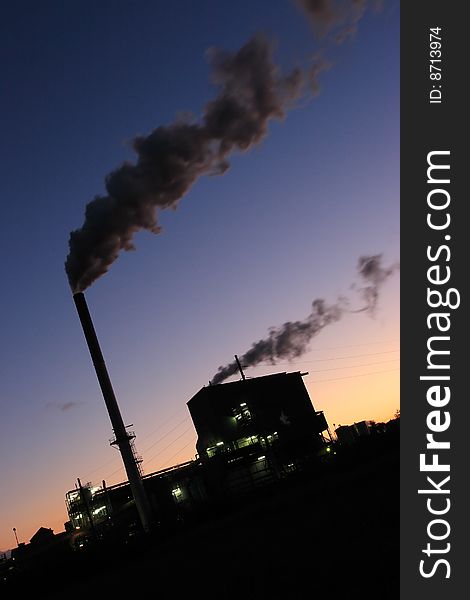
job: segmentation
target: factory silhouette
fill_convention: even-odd
[[[230,598],[302,598],[320,594],[386,598],[396,597],[398,564],[398,418],[379,426],[364,421],[331,430],[324,414],[314,408],[300,372],[284,372],[246,379],[242,365],[297,359],[320,330],[351,312],[374,312],[380,286],[398,267],[382,268],[380,255],[359,258],[361,308],[352,310],[344,297],[330,305],[316,298],[308,315],[302,320],[284,323],[230,364],[220,367],[210,382],[186,402],[198,437],[195,459],[147,475],[142,472],[142,460],[135,449],[135,433],[124,424],[83,292],[108,270],[121,251],[131,251],[138,230],[159,234],[158,211],[176,207],[200,177],[225,174],[232,154],[248,152],[266,137],[271,122],[282,120],[292,107],[318,94],[318,74],[330,65],[320,54],[309,58],[309,69],[295,68],[284,75],[273,60],[273,44],[262,35],[256,35],[236,52],[210,51],[216,96],[206,104],[199,121],[178,120],[132,140],[137,162],[126,162],[106,176],[105,192],[88,203],[82,227],[70,233],[66,270],[73,297],[113,430],[112,444],[120,451],[128,480],[112,486],[77,479],[74,488],[64,492],[68,516],[63,534],[41,526],[28,544],[19,542],[9,557],[0,558],[0,596],[4,588],[12,596],[44,598],[82,598],[104,594],[120,598],[143,591],[161,595]],[[304,11],[319,39],[332,38],[337,45],[353,34],[370,3],[365,0],[353,3],[301,0],[295,3]],[[223,383],[239,371],[241,380]]]
[[[337,428],[333,438],[323,412],[315,411],[302,378],[306,374],[299,372],[283,372],[265,376],[203,387],[187,403],[198,436],[195,459],[141,477],[150,510],[152,526],[171,528],[192,519],[212,504],[240,499],[263,487],[284,481],[295,474],[312,472],[317,468],[328,468],[340,448],[347,452],[359,439],[387,432],[383,423],[380,427],[365,421]],[[79,483],[65,495],[69,521],[69,531],[74,533],[75,545],[81,546],[92,541],[94,535],[105,536],[109,529],[119,527],[124,535],[139,528],[139,515],[129,482],[109,486],[103,481],[101,486]],[[135,455],[136,463],[140,463],[140,457]],[[128,432],[129,437],[134,437],[134,432]]]
[[[196,445],[197,454],[194,460],[141,477],[152,517],[148,520],[161,526],[173,526],[205,508],[207,504],[240,497],[262,486],[274,483],[326,456],[331,452],[332,445],[324,436],[329,429],[323,413],[314,410],[300,372],[279,373],[262,377],[203,387],[187,403],[198,437]],[[122,528],[129,528],[138,523],[137,503],[132,500],[132,487],[128,482],[112,486],[78,485],[76,489],[67,492],[66,500],[71,530],[106,530],[109,522],[120,523]],[[83,543],[78,536],[77,543]]]
[[[180,567],[193,572],[193,582],[179,583],[193,589],[201,569],[194,557],[204,562],[206,554],[222,564],[209,570],[204,585],[212,580],[216,586],[226,586],[222,567],[241,558],[254,545],[258,568],[250,575],[248,589],[260,599],[284,586],[285,597],[295,597],[309,569],[302,575],[296,573],[307,557],[295,550],[304,528],[323,539],[311,556],[330,577],[337,569],[352,577],[361,566],[353,562],[371,551],[368,527],[356,527],[355,520],[390,529],[379,546],[388,563],[381,557],[371,581],[385,586],[379,597],[392,598],[398,584],[398,447],[399,417],[381,425],[363,421],[350,426],[338,426],[332,435],[325,415],[313,407],[301,372],[284,372],[247,379],[237,355],[235,359],[241,380],[203,386],[187,403],[197,435],[195,459],[144,476],[134,444],[135,433],[124,425],[83,292],[77,292],[73,297],[115,435],[110,443],[120,449],[128,480],[113,486],[78,481],[65,495],[68,518],[64,532],[56,535],[52,530],[42,526],[28,543],[19,543],[8,558],[0,559],[0,587],[27,592],[32,588],[38,597],[55,598],[54,593],[80,598],[93,582],[97,590],[124,593],[117,573],[128,573],[134,592],[138,583],[143,585],[153,573],[155,560],[177,579]],[[329,528],[337,526],[343,531],[353,525],[353,542],[342,541],[333,562],[322,560],[321,547],[328,547]],[[222,596],[237,598],[246,588],[241,579]],[[282,568],[287,573],[281,586],[268,570]],[[193,543],[195,551],[184,560],[181,555],[180,541],[188,554]],[[223,548],[220,558],[214,557],[216,539]],[[317,591],[327,591],[326,581],[316,583]],[[294,518],[298,519],[299,532],[289,524]],[[261,541],[270,537],[275,530],[276,535],[269,544]],[[294,571],[298,583],[291,583]],[[350,553],[357,554],[351,563]]]

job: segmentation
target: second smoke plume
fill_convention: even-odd
[[[252,344],[251,348],[240,357],[240,361],[244,367],[252,367],[264,362],[268,362],[274,365],[282,359],[290,361],[303,355],[308,349],[308,342],[327,326],[340,320],[345,312],[349,312],[349,299],[340,297],[335,304],[328,304],[322,299],[315,299],[312,303],[312,309],[309,315],[303,320],[285,323],[279,327],[271,329],[268,336]],[[397,263],[387,268],[382,267],[382,255],[359,257],[357,268],[361,282],[360,286],[354,285],[365,303],[363,307],[351,312],[367,312],[374,314],[378,302],[380,286],[399,268]],[[218,384],[237,373],[238,367],[236,362],[232,362],[225,366],[221,366],[211,380],[211,384]]]

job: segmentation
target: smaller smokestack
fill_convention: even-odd
[[[241,374],[243,380],[246,380],[246,378],[242,368],[241,364],[237,355],[235,355],[235,359],[239,370]]]

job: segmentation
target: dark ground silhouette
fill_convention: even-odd
[[[125,544],[102,544],[71,553],[69,559],[44,565],[13,580],[7,586],[8,593],[23,592],[31,597],[55,600],[59,598],[77,599],[106,593],[119,598],[142,593],[179,599],[190,593],[193,597],[240,598],[307,598],[326,593],[330,598],[357,597],[385,600],[399,597],[399,434],[374,436],[338,453],[336,463],[319,472],[302,474],[239,500],[236,504],[216,507],[200,521],[186,525],[180,531],[158,532],[151,536],[128,538]]]

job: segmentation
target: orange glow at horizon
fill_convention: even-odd
[[[314,406],[316,410],[322,410],[325,415],[331,430],[340,425],[346,425],[365,420],[373,420],[377,422],[386,422],[394,417],[395,413],[400,408],[399,369],[392,367],[383,371],[365,376],[360,376],[321,382],[306,381],[307,388]]]
[[[326,373],[318,373],[318,380],[314,380],[312,374],[305,376],[304,380],[313,405],[316,409],[324,412],[331,431],[340,425],[346,425],[364,420],[387,421],[393,418],[399,406],[399,370],[397,364],[392,362],[379,372],[373,373],[373,367],[369,367],[371,372],[367,375],[344,375],[325,377]],[[161,431],[157,443],[151,441],[151,435],[137,440],[137,448],[144,458],[143,466],[145,475],[195,458],[197,437],[188,412],[180,411],[175,426],[172,419]],[[20,521],[15,523],[20,541],[27,542],[41,526],[52,528],[55,534],[63,531],[67,516],[65,504],[65,493],[69,490],[53,490],[54,502],[44,493],[38,500],[37,514],[25,517],[19,505],[16,512],[22,515]],[[127,480],[120,454],[116,455],[89,474],[92,483],[101,485],[103,477],[109,487]],[[61,497],[62,510],[58,512],[57,492]],[[15,547],[15,541],[13,537],[11,547]],[[82,482],[88,482],[88,478],[84,477]]]

